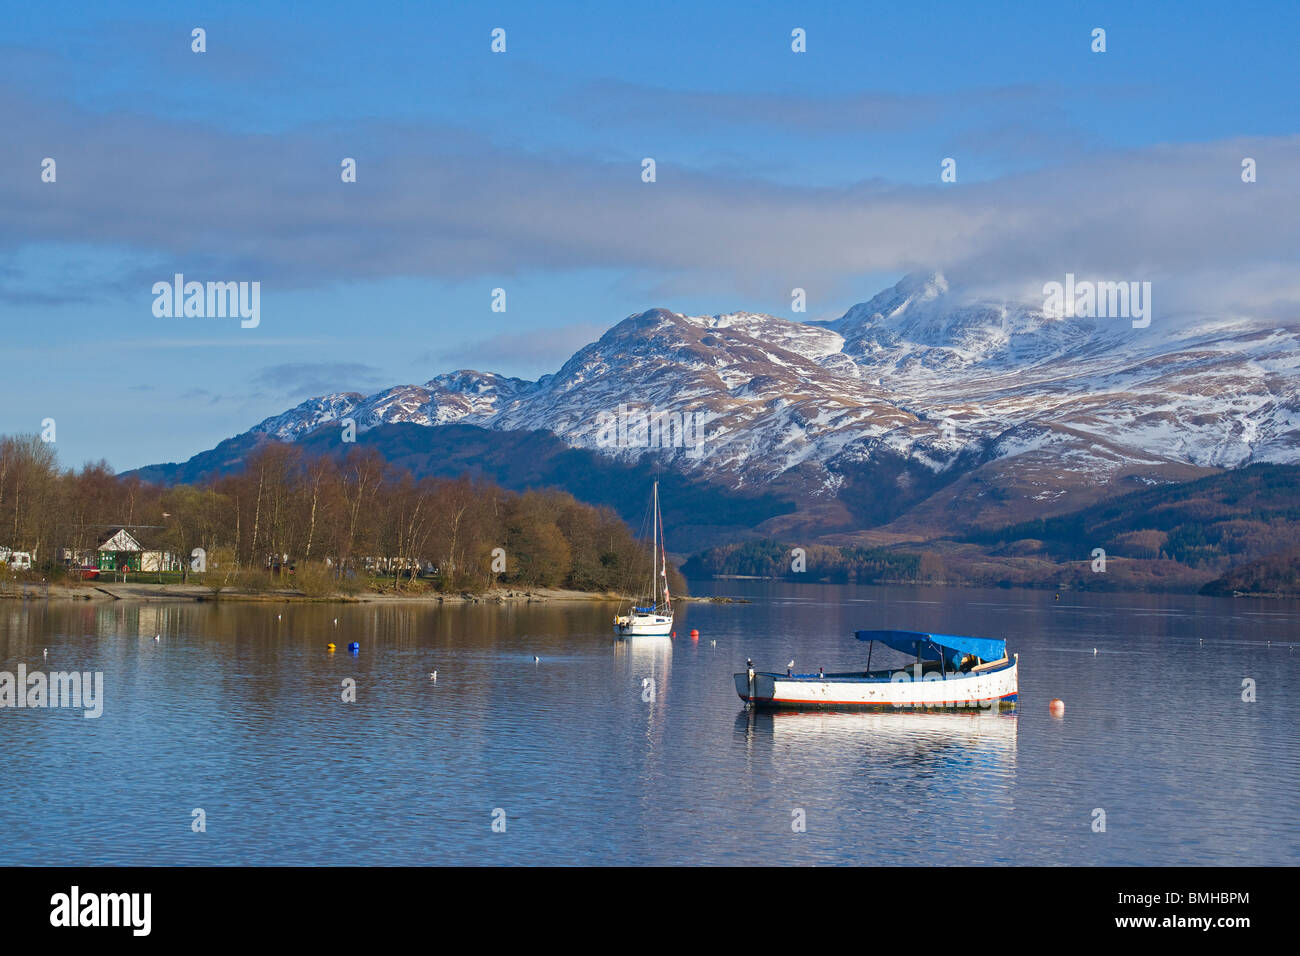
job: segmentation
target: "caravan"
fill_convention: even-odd
[[[32,556],[29,552],[15,551],[5,547],[0,547],[0,564],[5,566],[12,570],[32,570]]]

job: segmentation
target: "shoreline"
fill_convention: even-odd
[[[0,599],[57,599],[74,601],[147,603],[164,602],[218,603],[227,602],[262,603],[394,604],[398,603],[433,604],[543,603],[556,602],[616,602],[624,599],[612,594],[547,588],[499,588],[479,593],[396,593],[362,592],[351,594],[308,595],[293,590],[245,591],[230,589],[214,594],[210,588],[195,584],[118,583],[69,585],[56,582],[50,585],[13,582],[0,595]]]
[[[294,590],[243,591],[231,588],[214,595],[210,588],[197,584],[57,582],[49,584],[11,580],[0,586],[0,600],[53,599],[92,602],[160,603],[165,602],[216,603],[222,602],[275,603],[479,605],[483,604],[586,603],[624,604],[630,598],[611,592],[591,592],[560,588],[500,587],[481,592],[441,593],[437,592],[405,593],[363,591],[353,594],[308,595]],[[1195,590],[1124,588],[1059,588],[1024,585],[1007,587],[948,582],[879,581],[862,586],[897,586],[961,590],[982,589],[1045,593],[1058,589],[1060,594],[1133,594],[1277,601],[1300,600],[1300,594],[1261,592],[1204,595]],[[845,586],[851,582],[815,581],[792,582],[787,579],[736,575],[715,575],[712,580],[719,581],[815,584],[831,587]],[[749,604],[751,599],[735,596],[686,595],[675,598],[674,603]]]
[[[120,583],[91,584],[10,582],[0,593],[0,600],[41,600],[52,599],[92,602],[160,603],[165,602],[217,603],[226,602],[264,603],[389,604],[467,605],[481,604],[542,603],[626,603],[629,598],[610,592],[591,592],[557,588],[496,588],[481,592],[439,593],[435,592],[411,593],[360,592],[355,594],[308,595],[293,591],[253,591],[225,590],[216,595],[204,585],[192,584]],[[742,603],[735,598],[679,597],[678,602]]]

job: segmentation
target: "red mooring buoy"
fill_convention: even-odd
[[[1064,715],[1065,709],[1064,702],[1058,698],[1050,700],[1049,707],[1050,715],[1059,717]]]
[[[690,632],[690,637],[694,639],[699,639],[699,631],[696,629],[692,629]]]

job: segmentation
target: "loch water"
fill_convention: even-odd
[[[693,593],[730,595],[748,603],[680,603],[674,639],[613,639],[609,604],[554,602],[474,605],[76,602],[39,598],[0,601],[0,672],[99,672],[103,679],[103,715],[91,720],[72,708],[0,708],[0,865],[145,864],[859,864],[1294,864],[1300,862],[1300,751],[1297,741],[1300,602],[1147,595],[871,587],[720,581],[692,583]],[[761,670],[862,668],[865,647],[852,637],[859,628],[893,628],[1005,638],[1020,658],[1020,703],[1013,715],[750,713],[735,694],[732,677],[750,656]],[[1065,701],[1064,718],[1047,712],[1052,697]]]

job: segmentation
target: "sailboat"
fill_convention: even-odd
[[[652,517],[652,573],[649,599],[642,605],[633,600],[628,612],[614,617],[614,632],[621,637],[646,636],[667,636],[672,633],[673,613],[667,578],[667,564],[663,541],[662,518],[659,507],[658,480],[654,481]]]

